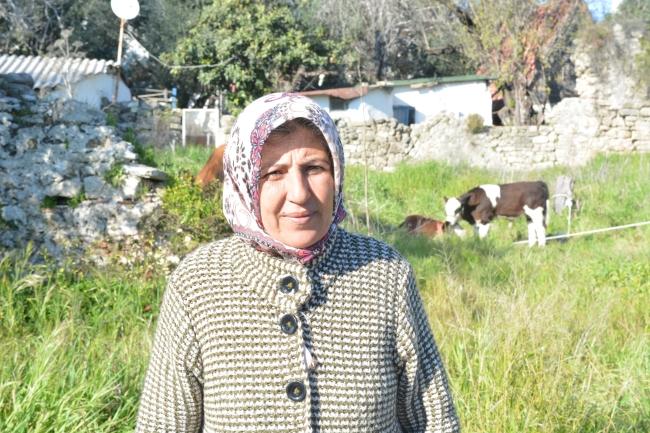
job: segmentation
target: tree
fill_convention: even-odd
[[[180,40],[175,51],[168,56],[177,65],[214,65],[198,70],[198,81],[210,91],[229,90],[226,97],[229,108],[236,111],[263,94],[279,90],[292,90],[293,76],[300,70],[318,70],[328,65],[330,56],[335,50],[333,45],[316,42],[313,35],[307,34],[301,29],[289,7],[277,4],[272,7],[264,2],[249,0],[218,0],[202,9],[197,24],[188,32],[189,36]]]
[[[548,0],[540,4],[539,0],[470,0],[466,2],[456,3],[451,0],[434,0],[446,6],[456,19],[455,33],[465,54],[476,68],[498,77],[497,84],[503,92],[506,106],[511,109],[515,125],[525,125],[530,123],[534,104],[538,105],[538,122],[542,121],[541,110],[545,102],[534,89],[541,84],[543,96],[546,90],[544,70],[567,45],[570,33],[575,29],[574,25],[576,18],[586,13],[586,7],[583,0]]]
[[[358,0],[353,2],[346,0],[317,0],[301,4],[298,16],[310,25],[318,25],[327,28],[333,38],[346,44],[347,48],[348,58],[339,60],[348,65],[351,75],[355,75],[359,62],[367,80],[377,80],[411,78],[425,76],[456,75],[466,73],[466,58],[448,41],[451,34],[451,22],[448,11],[440,5],[430,4],[425,0]]]

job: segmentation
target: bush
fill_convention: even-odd
[[[182,255],[198,245],[219,239],[231,233],[230,227],[226,221],[222,208],[222,190],[221,185],[217,180],[203,189],[199,185],[189,171],[185,170],[168,177],[167,185],[162,194],[162,208],[157,211],[140,224],[145,235],[161,236],[169,242],[171,251],[175,254]]]
[[[115,188],[118,188],[122,183],[125,177],[125,173],[121,161],[115,161],[113,164],[103,175],[104,180],[109,184]]]
[[[482,131],[484,126],[484,121],[483,117],[478,114],[473,113],[469,115],[467,119],[467,129],[471,134],[476,134]]]

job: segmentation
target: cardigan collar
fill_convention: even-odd
[[[337,228],[328,240],[322,253],[306,264],[281,258],[262,251],[257,250],[235,237],[237,244],[234,260],[242,274],[240,276],[244,283],[259,295],[263,299],[287,312],[297,310],[308,302],[314,290],[321,289],[328,278],[327,274],[331,274],[332,263],[330,263],[336,254],[334,250],[340,249],[344,232],[342,228]],[[290,284],[290,290],[287,290],[287,283],[297,283],[297,288]],[[290,277],[296,280],[292,281]]]

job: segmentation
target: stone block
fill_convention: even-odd
[[[141,164],[124,164],[122,167],[127,174],[140,177],[141,178],[163,181],[167,178],[167,173],[163,171]]]
[[[649,153],[650,151],[650,140],[645,139],[647,140],[639,140],[634,142],[635,150],[639,152],[645,153]]]
[[[615,117],[612,121],[611,127],[625,127],[625,123],[623,118],[621,117]]]
[[[645,136],[650,137],[650,122],[646,121],[637,121],[634,126],[634,130],[638,133]]]
[[[89,124],[106,124],[106,115],[105,113],[86,104],[72,99],[59,99],[52,105],[52,120],[56,123]]]
[[[549,139],[548,140],[548,136],[540,135],[542,136],[536,136],[532,138],[532,143],[537,144],[541,144],[548,143]]]
[[[392,143],[388,149],[388,154],[403,154],[404,150],[402,146],[400,144],[396,143]]]
[[[631,131],[627,130],[619,130],[616,138],[623,139],[631,138],[632,136],[632,135]]]
[[[640,116],[646,117],[650,117],[650,107],[645,107],[640,110]]]
[[[635,109],[628,108],[624,108],[620,110],[619,111],[619,115],[623,117],[632,116],[637,116],[640,114],[639,110]]]
[[[27,216],[24,210],[18,206],[10,205],[8,206],[3,206],[1,214],[3,219],[10,222],[19,223],[26,226],[27,220]]]
[[[82,186],[82,181],[77,178],[73,178],[75,179],[64,180],[60,182],[55,182],[49,185],[45,190],[45,195],[56,197],[72,198],[76,196],[81,192]]]
[[[625,118],[625,125],[628,127],[633,127],[635,124],[637,120],[637,117],[635,116],[629,116]]]

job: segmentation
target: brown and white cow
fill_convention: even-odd
[[[441,221],[418,215],[408,215],[399,226],[399,228],[407,228],[407,234],[422,235],[433,239],[436,235],[441,235],[448,231],[449,231],[450,223],[446,221]]]
[[[479,186],[456,198],[445,199],[446,221],[453,225],[462,219],[475,226],[481,238],[487,236],[492,220],[496,218],[515,219],[525,214],[528,224],[529,246],[534,246],[536,242],[542,247],[546,242],[546,228],[549,218],[549,193],[547,185],[542,181],[536,182],[520,182],[500,185],[488,184]]]
[[[198,174],[195,179],[199,183],[202,188],[204,188],[216,179],[223,182],[223,156],[225,148],[225,144],[222,144],[213,151],[208,161]]]

